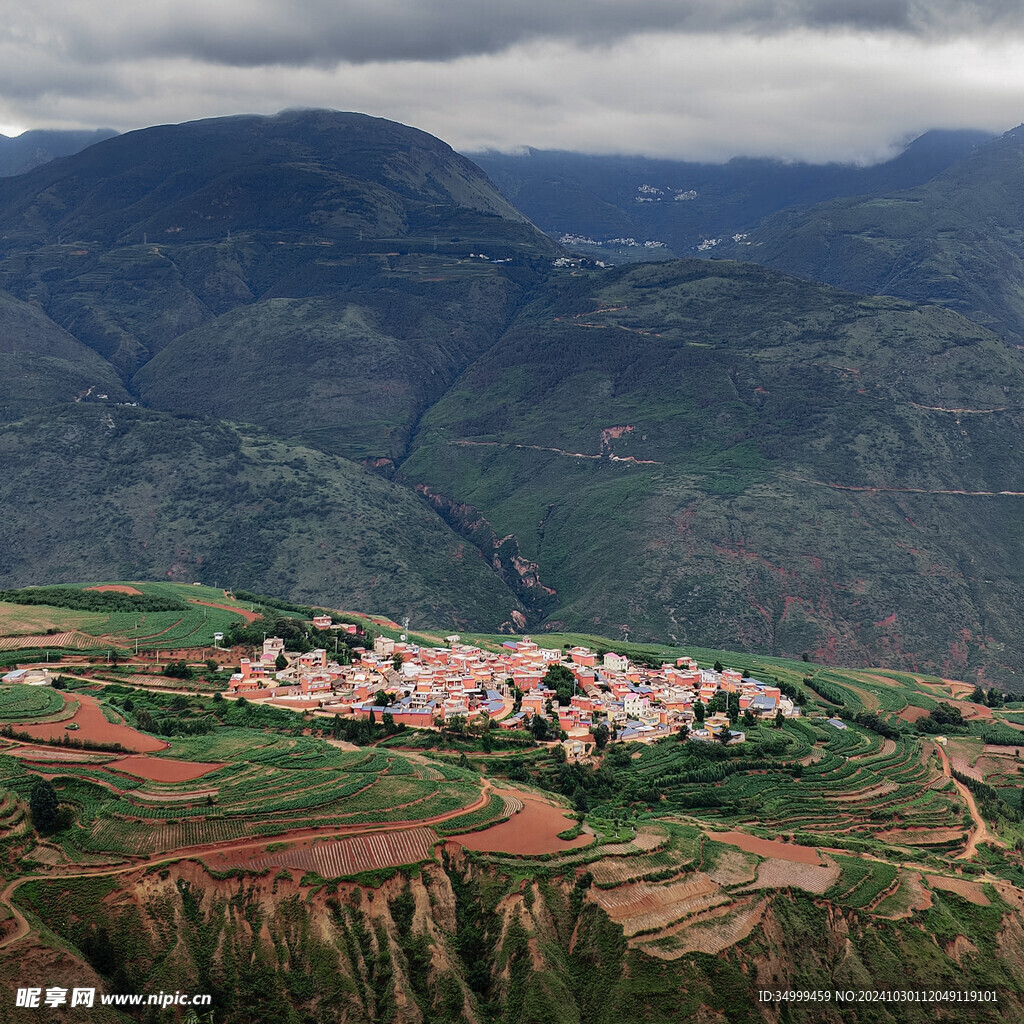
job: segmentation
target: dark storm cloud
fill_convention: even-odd
[[[634,34],[670,32],[721,32],[769,35],[803,28],[897,33],[933,39],[998,31],[1016,34],[1023,30],[1020,0],[849,0],[711,0],[483,0],[220,0],[216,2],[152,0],[148,3],[110,0],[99,17],[85,17],[52,0],[36,6],[41,35],[72,59],[98,63],[114,58],[181,57],[242,68],[274,64],[294,66],[408,60],[442,61],[502,51],[514,45],[545,39],[591,46],[610,46]]]

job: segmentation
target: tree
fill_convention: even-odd
[[[554,760],[556,764],[562,764],[566,763],[566,752],[564,747],[560,744],[554,748],[553,753]]]
[[[532,719],[530,728],[533,736],[537,741],[542,741],[547,738],[548,728],[547,720],[540,714],[535,714]]]
[[[785,721],[785,716],[780,708],[776,713],[774,721],[774,727],[777,729],[781,729]]]
[[[688,725],[684,723],[680,727],[677,733],[677,738],[679,742],[686,742],[689,737],[690,730]]]
[[[460,715],[454,715],[446,721],[446,729],[451,732],[457,735],[461,735],[465,732],[466,722],[465,716]]]
[[[379,706],[386,706],[392,703],[392,697],[383,689],[379,689],[374,696],[374,703]]]
[[[556,690],[556,697],[559,705],[565,706],[570,704],[575,684],[575,677],[572,672],[567,666],[559,664],[552,664],[547,669],[541,681],[543,687]]]
[[[59,800],[55,789],[49,781],[41,779],[34,784],[30,796],[30,811],[34,827],[40,832],[48,832],[53,830],[57,823],[59,812]]]
[[[697,723],[703,723],[705,719],[705,705],[698,699],[694,706],[694,717]]]
[[[223,696],[221,692],[217,690],[214,694],[212,699],[214,703],[219,703],[223,701]]]
[[[217,672],[219,669],[219,665],[215,660],[211,658],[206,660],[206,665],[208,672],[213,673]]]
[[[591,728],[591,732],[594,738],[595,744],[596,751],[603,751],[609,741],[610,733],[607,725],[603,722],[598,725]]]
[[[732,734],[729,728],[723,727],[718,733],[716,738],[724,745],[728,744]]]
[[[288,662],[282,650],[280,651],[275,659],[275,671],[284,671],[288,666]]]
[[[745,729],[750,729],[754,727],[756,723],[756,719],[752,712],[748,709],[743,712],[743,722]]]
[[[393,713],[388,712],[384,712],[382,716],[382,722],[385,734],[385,735],[389,736],[393,735],[399,731],[394,719]]]
[[[720,673],[724,671],[723,666],[720,661],[716,660],[713,667],[714,671]]]
[[[392,666],[395,672],[401,672],[404,663],[403,654],[399,652],[394,654],[392,661]]]
[[[985,691],[979,686],[975,686],[971,694],[970,701],[981,704],[985,703]]]
[[[459,767],[465,769],[470,769],[471,767],[470,763],[465,753],[466,752],[462,752],[459,759],[458,764]]]

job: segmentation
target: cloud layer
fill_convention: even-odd
[[[660,0],[518,0],[514,3],[455,0],[161,0],[68,5],[61,0],[38,0],[29,8],[19,7],[0,30],[0,124],[40,127],[114,127],[120,129],[242,111],[269,112],[295,105],[359,110],[414,124],[464,150],[533,146],[714,160],[741,154],[816,160],[874,160],[888,155],[895,143],[933,127],[1008,128],[1024,119],[1024,27],[1019,1],[905,0]]]

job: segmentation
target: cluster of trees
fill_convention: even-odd
[[[976,685],[971,694],[970,699],[972,702],[985,705],[989,707],[1001,707],[1005,702],[1005,695],[993,687],[987,691]]]
[[[561,706],[568,706],[575,691],[576,679],[572,672],[567,666],[560,664],[551,664],[546,671],[541,681],[542,685],[547,688],[555,690],[557,703]]]
[[[844,718],[852,719],[855,723],[886,738],[897,739],[902,733],[899,724],[881,717],[874,712],[860,711],[853,715],[844,714]]]
[[[0,601],[24,605],[41,605],[87,611],[112,612],[152,612],[184,610],[188,607],[184,601],[172,597],[124,594],[119,592],[90,590],[67,587],[55,586],[51,587],[37,587],[0,591]]]
[[[338,660],[345,664],[351,663],[351,651],[356,647],[371,647],[375,637],[371,631],[361,629],[355,634],[330,630],[319,630],[306,621],[281,613],[272,607],[262,608],[262,617],[251,624],[238,620],[232,623],[227,633],[226,642],[229,646],[239,645],[253,647],[261,647],[265,636],[277,636],[284,640],[286,650],[302,653],[321,648],[333,655],[337,649]]]
[[[967,731],[967,726],[959,709],[947,703],[939,703],[929,714],[915,721],[915,727],[918,732],[929,734],[950,733],[955,732],[962,733]]]
[[[193,678],[193,671],[184,660],[170,662],[163,670],[163,675],[172,678],[187,680]]]
[[[384,737],[395,735],[405,730],[406,725],[395,723],[392,713],[383,712],[381,724],[377,725],[375,713],[371,712],[370,717],[361,719],[351,718],[342,719],[340,715],[335,715],[331,723],[330,734],[333,739],[342,740],[361,746],[367,746]]]

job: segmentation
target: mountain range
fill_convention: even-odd
[[[337,606],[357,604],[439,627],[573,629],[1008,679],[1024,668],[1024,633],[1013,614],[1020,587],[1024,371],[1016,345],[1022,325],[1015,253],[1018,133],[987,142],[978,132],[929,136],[879,169],[798,168],[728,165],[712,228],[742,214],[747,238],[714,247],[740,260],[675,260],[609,269],[563,248],[529,220],[525,186],[505,196],[479,166],[425,133],[376,118],[326,111],[292,111],[157,127],[115,137],[0,182],[0,405],[4,516],[0,580],[5,586],[116,575],[200,579]],[[681,239],[691,238],[701,190],[697,199],[670,200]],[[666,201],[634,204],[652,218]],[[611,223],[624,211],[605,198]]]
[[[710,251],[734,234],[749,232],[768,216],[784,209],[803,208],[844,196],[879,196],[925,183],[993,138],[988,132],[964,131],[931,131],[912,141],[892,159],[870,166],[839,164],[817,165],[760,158],[735,158],[722,165],[631,156],[598,156],[567,152],[529,149],[517,154],[487,152],[470,154],[510,199],[542,229],[556,236],[568,235],[570,246],[617,261],[688,256]]]

